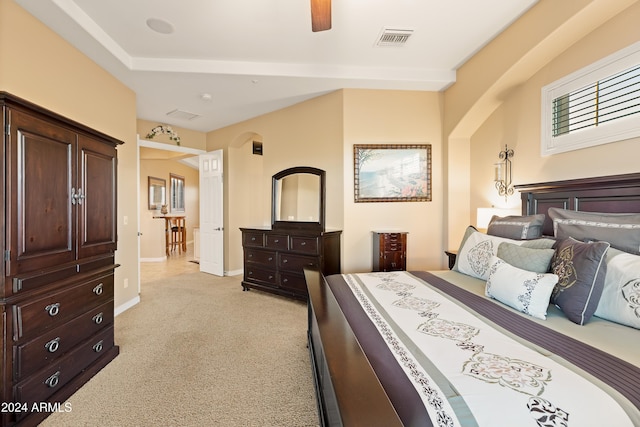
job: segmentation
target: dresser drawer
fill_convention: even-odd
[[[243,232],[243,245],[245,246],[264,247],[264,233],[260,232]]]
[[[290,290],[296,293],[303,295],[307,295],[307,287],[306,282],[304,276],[285,272],[281,274],[280,286],[285,289]]]
[[[248,263],[258,264],[266,267],[275,269],[276,265],[276,252],[267,251],[251,249],[245,249],[245,262]]]
[[[26,403],[42,402],[46,400],[87,367],[114,346],[113,333],[113,326],[110,326],[81,344],[69,354],[51,364],[48,368],[41,371],[15,386],[15,395],[17,402]]]
[[[279,250],[288,250],[288,236],[285,234],[266,234],[266,243],[265,245],[267,248]]]
[[[15,355],[14,362],[14,379],[17,381],[42,368],[70,351],[78,344],[114,322],[114,304],[112,300],[82,315],[22,345],[14,346]]]
[[[244,276],[245,280],[248,281],[260,282],[272,285],[276,285],[276,274],[275,270],[268,270],[257,268],[253,266],[247,266]]]
[[[279,267],[284,270],[292,271],[302,273],[304,267],[313,267],[318,268],[319,265],[317,257],[313,257],[300,255],[290,254],[279,254]]]
[[[14,305],[14,340],[34,334],[40,334],[44,331],[62,324],[91,308],[107,302],[113,298],[114,278],[113,273],[84,283],[33,301]]]
[[[291,236],[291,249],[292,251],[304,253],[313,255],[317,255],[319,246],[318,239],[317,237],[309,237]]]

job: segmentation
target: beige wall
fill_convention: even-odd
[[[35,103],[76,121],[108,134],[125,142],[118,150],[118,250],[116,254],[116,262],[122,265],[115,272],[115,305],[119,308],[138,297],[137,285],[139,276],[137,260],[137,206],[136,189],[129,184],[138,180],[136,173],[136,145],[135,94],[125,86],[35,19],[11,0],[0,0],[0,89]],[[126,280],[129,287],[123,287]]]
[[[640,14],[640,6],[637,0],[579,0],[572,2],[541,0],[536,6],[465,64],[458,72],[458,81],[445,92],[445,120],[444,128],[447,150],[446,164],[449,196],[446,210],[448,215],[446,246],[456,248],[466,226],[475,223],[475,211],[479,207],[519,205],[519,196],[512,196],[506,201],[497,195],[493,181],[493,164],[498,161],[498,152],[507,144],[516,151],[513,160],[513,179],[516,184],[522,184],[639,171],[631,155],[638,141],[626,141],[545,157],[540,156],[541,87],[618,50],[640,40],[637,24]],[[457,176],[468,182],[456,182]],[[458,197],[452,196],[459,188]]]
[[[344,103],[344,139],[343,143],[344,197],[343,272],[370,271],[372,267],[372,230],[396,230],[408,232],[407,241],[407,269],[438,269],[444,267],[442,223],[443,214],[442,153],[442,121],[441,94],[425,92],[400,91],[345,90]],[[386,144],[390,143],[403,144],[425,143],[432,145],[432,202],[354,203],[354,173],[353,144]]]
[[[342,153],[342,92],[334,92],[296,105],[212,132],[207,135],[207,150],[224,149],[224,190],[225,210],[224,214],[225,242],[225,272],[238,272],[242,270],[242,252],[240,227],[250,227],[271,225],[271,176],[282,170],[294,166],[311,166],[326,170],[327,190],[327,228],[343,229],[343,182]],[[263,142],[263,156],[252,154],[252,144],[254,140]]]

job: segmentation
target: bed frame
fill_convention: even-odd
[[[322,426],[401,426],[402,423],[353,333],[323,276],[319,271],[304,269],[309,295],[308,310],[308,339],[320,421]],[[515,186],[521,193],[523,214],[528,215],[547,212],[550,207],[596,212],[621,213],[640,213],[640,173],[522,185]],[[552,225],[547,215],[543,230],[545,235],[553,235]]]

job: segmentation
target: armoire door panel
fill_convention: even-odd
[[[13,196],[9,203],[13,208],[9,216],[12,226],[8,227],[7,238],[10,250],[8,276],[38,268],[45,268],[74,260],[75,214],[71,202],[71,193],[74,177],[72,173],[73,152],[76,138],[75,134],[62,127],[52,129],[39,126],[38,121],[22,115],[18,110],[12,113],[11,128],[11,149],[12,153],[8,173]]]
[[[79,141],[79,149],[81,160],[81,189],[82,193],[78,201],[78,207],[81,217],[79,223],[78,257],[85,257],[116,249],[116,167],[116,149],[81,135]]]

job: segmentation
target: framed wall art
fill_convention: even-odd
[[[354,202],[418,202],[431,201],[431,144],[355,144],[354,149]]]

